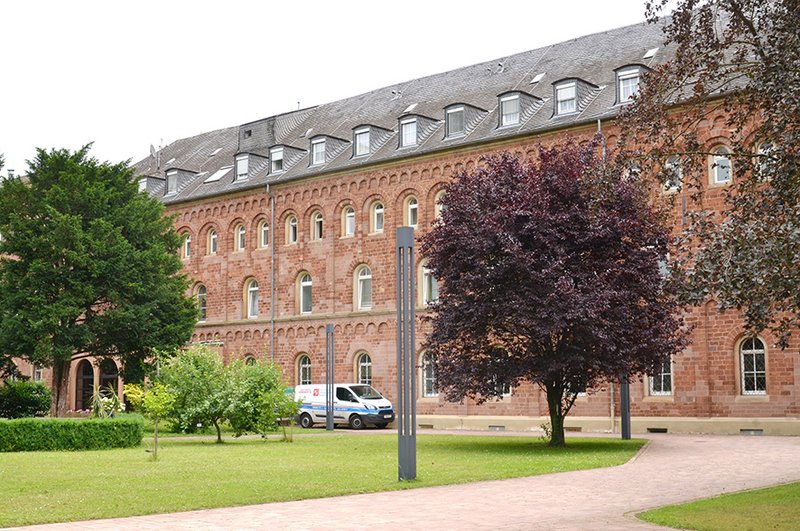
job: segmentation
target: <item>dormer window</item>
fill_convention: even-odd
[[[282,146],[277,148],[272,148],[270,151],[270,173],[277,173],[282,172],[284,168],[283,163],[283,158],[284,152]]]
[[[500,102],[500,126],[503,127],[518,124],[520,121],[520,103],[518,94],[509,95],[501,97]]]
[[[235,179],[237,181],[246,180],[249,175],[249,158],[247,154],[245,154],[236,156],[236,161],[235,168],[236,166]]]
[[[555,86],[557,107],[557,114],[561,115],[576,112],[577,108],[576,87],[576,83],[573,81],[565,83]]]
[[[401,121],[400,128],[401,137],[400,140],[400,147],[405,147],[417,145],[417,123],[416,118],[409,118]]]
[[[138,188],[139,192],[143,192],[147,190],[147,178],[143,178],[138,180]]]
[[[177,186],[178,174],[177,170],[167,171],[166,178],[166,195],[171,195],[177,193]]]
[[[370,129],[367,127],[354,130],[354,156],[361,156],[369,154],[370,150]]]
[[[618,91],[619,103],[625,103],[631,101],[634,96],[638,93],[639,87],[639,69],[631,69],[619,72],[617,75],[618,83]]]
[[[465,129],[464,106],[458,106],[446,110],[445,116],[446,122],[446,137],[451,138],[449,137],[463,136],[465,133]]]
[[[311,142],[312,160],[312,165],[323,164],[325,161],[325,139],[324,138],[320,139],[316,139]]]

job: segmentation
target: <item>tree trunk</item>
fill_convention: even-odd
[[[213,423],[217,432],[217,439],[216,443],[221,443],[223,442],[221,436],[221,430],[220,425],[218,420],[214,420]]]
[[[68,393],[71,360],[66,361],[57,361],[53,366],[53,379],[52,383],[53,391],[53,397],[51,407],[51,416],[56,417],[62,416],[66,413]]]
[[[564,424],[564,420],[565,414],[563,408],[563,386],[551,383],[545,385],[551,425],[551,437],[548,445],[552,447],[565,447]]]

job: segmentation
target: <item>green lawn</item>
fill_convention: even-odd
[[[568,449],[551,449],[535,437],[505,437],[442,435],[419,435],[418,440],[418,480],[401,483],[397,481],[397,436],[390,434],[318,434],[295,437],[294,443],[278,443],[278,435],[266,442],[260,439],[228,440],[222,445],[206,440],[173,439],[159,444],[159,462],[152,462],[144,448],[75,452],[0,453],[0,527],[6,526],[124,516],[321,497],[524,476],[617,465],[628,461],[645,441],[583,438],[568,440]]]
[[[638,515],[641,519],[660,525],[682,529],[703,530],[800,530],[800,483],[793,483],[776,487],[730,494],[679,505],[670,506],[645,512]]]

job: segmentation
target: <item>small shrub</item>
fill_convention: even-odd
[[[7,381],[0,387],[0,418],[7,418],[11,419],[29,417],[44,416],[49,412],[51,404],[51,391],[42,383],[23,380]]]
[[[29,418],[10,420],[0,420],[0,452],[70,450],[88,450],[133,447],[141,445],[143,434],[143,420],[141,416],[128,414],[106,419]]]

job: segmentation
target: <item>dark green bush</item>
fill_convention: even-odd
[[[121,415],[114,418],[97,419],[31,418],[8,420],[0,420],[0,452],[21,451],[82,450],[133,447],[140,445],[143,437],[143,418],[138,415]]]
[[[43,383],[23,380],[5,381],[0,388],[0,418],[18,418],[44,416],[49,412],[51,403],[51,392]]]

